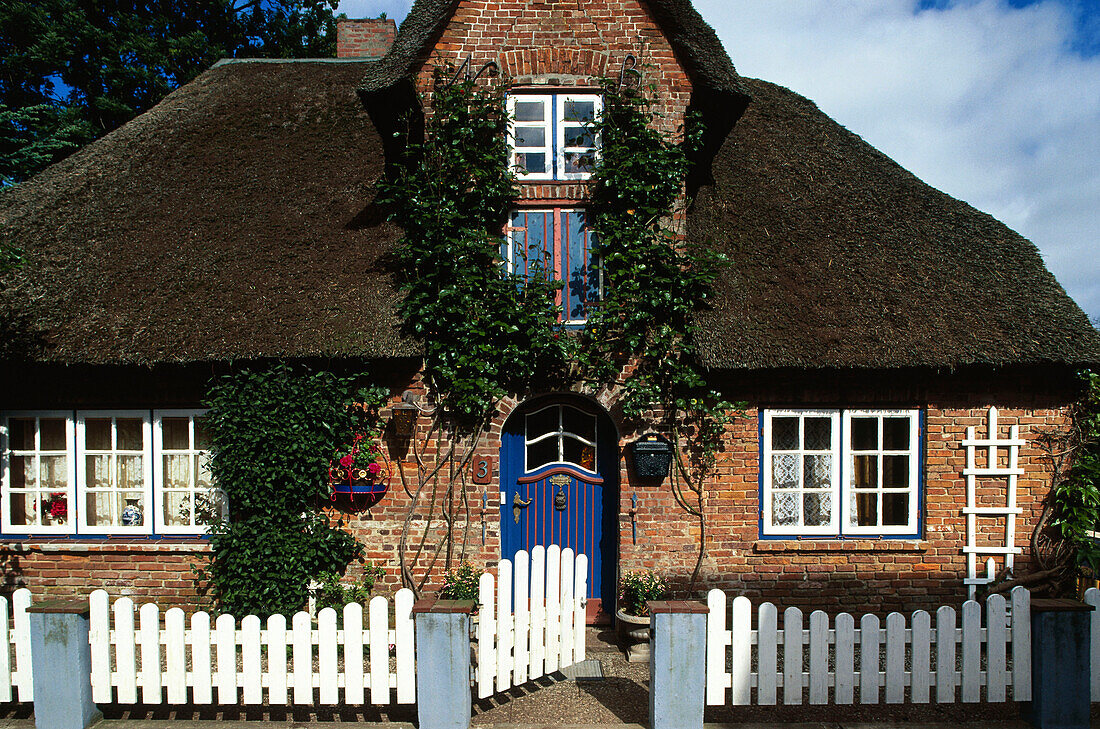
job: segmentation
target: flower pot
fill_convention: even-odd
[[[629,615],[618,609],[615,614],[617,631],[621,645],[625,648],[628,662],[635,663],[647,663],[650,659],[650,617]]]
[[[361,496],[367,495],[381,498],[388,490],[388,481],[377,479],[354,479],[350,480],[333,482],[333,491],[338,494]]]

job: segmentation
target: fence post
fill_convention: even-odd
[[[650,729],[702,729],[706,686],[707,616],[709,608],[701,603],[682,601],[649,601],[651,657]]]
[[[471,680],[470,617],[474,601],[428,599],[414,604],[412,611],[415,622],[416,671],[416,693],[419,729],[468,729],[472,710]]]
[[[1032,699],[1027,712],[1030,723],[1037,729],[1088,729],[1090,722],[1090,644],[1092,606],[1075,600],[1063,599],[1031,599],[1032,676]]]
[[[103,717],[92,700],[91,683],[91,656],[89,638],[89,604],[87,600],[54,600],[31,605],[27,610],[30,624],[35,726],[39,729],[85,729]]]

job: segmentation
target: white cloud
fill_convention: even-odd
[[[1100,57],[1083,58],[1070,50],[1074,31],[1073,17],[1065,3],[1049,0],[1014,9],[1003,0],[961,0],[944,9],[917,11],[915,0],[786,0],[695,0],[695,5],[718,32],[740,73],[785,85],[813,99],[827,113],[933,185],[994,215],[1035,242],[1060,282],[1092,317],[1100,316],[1100,258],[1095,242],[1100,224],[1100,64]]]

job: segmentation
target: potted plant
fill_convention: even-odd
[[[65,524],[67,517],[67,502],[65,493],[56,492],[51,494],[47,497],[42,499],[41,506],[43,521],[47,524]]]
[[[376,501],[388,490],[388,480],[389,474],[384,464],[382,449],[376,443],[369,433],[354,433],[351,443],[340,450],[334,460],[330,461],[329,480],[334,496],[338,494],[351,495],[365,495],[371,497]]]
[[[362,576],[358,583],[344,584],[341,580],[341,575],[336,572],[328,572],[320,574],[313,590],[317,610],[329,607],[339,610],[348,603],[360,603],[365,605],[369,601],[375,582],[384,576],[384,571],[381,567],[367,562],[364,567]]]
[[[663,578],[651,570],[631,570],[620,577],[618,603],[616,613],[617,628],[621,642],[626,645],[628,662],[648,662],[650,656],[649,629],[650,620],[647,602],[666,599],[669,591],[667,584]]]

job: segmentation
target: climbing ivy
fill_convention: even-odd
[[[516,194],[514,173],[508,167],[507,116],[503,83],[478,83],[475,79],[459,77],[452,81],[453,68],[436,68],[423,142],[410,144],[396,176],[381,183],[381,199],[393,207],[392,219],[405,230],[397,251],[405,297],[400,309],[407,331],[421,341],[425,351],[425,376],[443,413],[467,427],[490,419],[501,396],[524,390],[538,378],[563,371],[570,345],[557,329],[553,295],[562,283],[545,276],[523,280],[503,273],[500,258],[503,225]]]
[[[1086,371],[1081,374],[1084,387],[1083,395],[1075,407],[1073,415],[1073,429],[1076,441],[1071,465],[1063,478],[1057,482],[1051,494],[1052,516],[1051,524],[1070,551],[1069,562],[1080,572],[1095,577],[1100,575],[1100,545],[1088,534],[1095,531],[1100,520],[1100,373]]]

